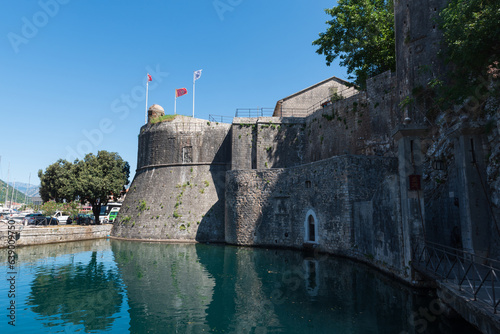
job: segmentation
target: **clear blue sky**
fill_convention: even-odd
[[[346,79],[345,70],[335,66],[327,67],[323,56],[316,54],[312,41],[327,28],[325,23],[329,18],[323,11],[336,5],[334,0],[265,1],[261,0],[206,0],[174,1],[156,0],[142,1],[62,0],[16,1],[4,1],[0,19],[1,74],[0,79],[0,137],[0,179],[7,180],[10,163],[10,181],[27,182],[31,173],[31,184],[40,184],[36,173],[61,158],[72,161],[90,152],[96,154],[98,150],[117,152],[131,165],[131,180],[135,173],[137,158],[137,136],[145,118],[145,88],[147,71],[152,75],[148,104],[161,104],[170,115],[174,108],[174,89],[186,87],[189,94],[177,99],[177,114],[192,114],[192,85],[193,71],[203,68],[203,74],[196,84],[196,117],[208,119],[209,114],[232,116],[237,108],[274,107],[276,101],[333,75]]]

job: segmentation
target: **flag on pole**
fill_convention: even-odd
[[[146,98],[145,115],[145,124],[147,124],[148,112],[148,91],[149,81],[152,81],[152,78],[150,74],[148,72],[147,74],[146,91]]]
[[[184,95],[187,94],[187,89],[185,88],[179,88],[181,89],[176,89],[176,98]]]
[[[194,71],[194,81],[198,80],[201,76],[202,72],[202,70],[196,70],[198,71]]]

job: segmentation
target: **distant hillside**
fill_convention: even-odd
[[[32,185],[34,184],[28,185],[30,184],[20,182],[16,182],[15,184],[15,188],[21,192],[28,195],[28,197],[34,197],[39,196],[39,185]],[[9,182],[9,184],[12,188],[14,186],[14,182]]]
[[[16,189],[14,190],[13,183],[8,187],[8,200],[12,200],[17,203],[24,203],[26,198],[26,192],[28,185],[23,183],[15,184]],[[7,183],[0,179],[0,203],[5,203],[7,191]],[[31,186],[29,190],[28,198],[34,196],[38,196],[39,186]]]

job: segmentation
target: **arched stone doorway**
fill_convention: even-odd
[[[311,209],[306,213],[306,218],[304,224],[305,229],[304,242],[307,243],[317,243],[319,242],[318,237],[318,221],[314,211]]]

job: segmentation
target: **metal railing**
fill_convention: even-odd
[[[492,306],[495,315],[500,303],[500,261],[476,255],[472,253],[458,249],[427,241],[425,242],[421,241],[416,243],[413,249],[413,256],[412,265],[415,269],[424,273],[430,273],[436,277],[447,281],[456,284],[459,290],[471,295],[475,301],[480,300]]]
[[[272,117],[274,110],[274,108],[239,108],[237,109],[236,110],[235,117],[246,117],[250,118],[255,117]]]
[[[236,111],[235,117],[246,117],[250,118],[259,117],[272,117],[274,113],[275,109],[273,108],[237,108]],[[275,117],[305,117],[309,115],[307,109],[301,108],[279,108]]]
[[[277,112],[277,117],[306,117],[310,114],[307,109],[303,108],[283,108],[281,107]]]
[[[209,114],[209,120],[210,122],[223,123],[232,123],[233,119],[234,118],[230,116],[216,115]]]

